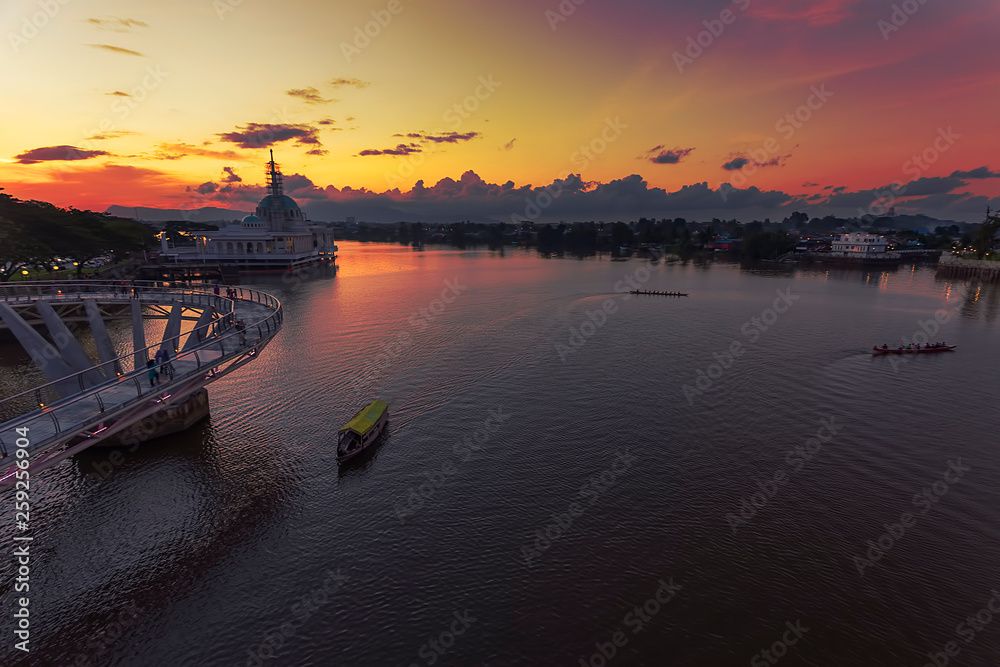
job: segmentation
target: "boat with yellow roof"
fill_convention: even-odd
[[[375,443],[384,430],[388,420],[388,404],[384,401],[376,399],[364,407],[352,417],[350,421],[338,431],[337,459],[339,463],[343,463],[356,456]]]

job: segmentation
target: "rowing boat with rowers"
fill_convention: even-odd
[[[629,293],[635,295],[657,295],[664,296],[681,297],[685,297],[690,296],[686,293],[672,292],[648,291],[644,291],[634,290]]]
[[[899,354],[918,354],[937,353],[954,351],[958,345],[940,345],[938,346],[928,346],[922,347],[918,346],[905,348],[901,347],[895,348],[888,348],[886,345],[881,348],[874,346],[872,349],[872,355]]]

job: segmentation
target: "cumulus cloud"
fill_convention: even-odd
[[[285,141],[294,140],[297,145],[321,146],[318,136],[320,130],[307,124],[287,124],[255,123],[251,122],[244,127],[238,127],[235,131],[217,134],[221,140],[236,144],[241,148],[254,149],[266,148]]]
[[[515,145],[516,138],[512,139],[503,146],[503,150],[508,151],[512,150],[514,147],[514,143]]]
[[[48,161],[68,161],[83,160],[105,155],[112,155],[108,152],[101,150],[87,150],[67,145],[57,145],[59,146],[41,147],[22,152],[14,157],[20,164],[33,164]]]
[[[193,188],[189,188],[186,190],[196,192],[199,194],[206,195],[215,193],[219,188],[217,184],[213,182],[205,182],[200,185]]]
[[[233,168],[229,166],[223,168],[224,175],[221,182],[228,183],[242,182],[242,178],[236,174]]]
[[[317,149],[312,149],[306,152],[307,155],[320,156],[325,156],[329,154],[328,150],[320,148],[315,148]]]
[[[641,158],[647,159],[654,164],[677,164],[693,152],[694,148],[679,148],[667,149],[662,145],[658,145],[645,153]]]
[[[109,51],[115,53],[144,57],[144,54],[136,51],[124,48],[106,44],[89,44],[91,47]]]
[[[319,90],[313,87],[309,87],[302,89],[294,89],[286,91],[286,94],[290,96],[297,97],[310,104],[324,104],[339,101],[335,99],[327,99],[322,97]]]

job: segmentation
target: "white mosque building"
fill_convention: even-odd
[[[337,249],[332,228],[322,225],[311,224],[293,199],[283,192],[282,174],[274,161],[272,150],[267,172],[267,196],[261,199],[254,213],[215,231],[204,233],[196,238],[195,249],[169,249],[164,235],[161,241],[163,254],[178,262],[191,262],[233,267],[246,272],[267,271],[281,271],[302,266],[334,263]]]

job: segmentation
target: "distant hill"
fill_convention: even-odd
[[[104,212],[117,217],[136,219],[137,214],[140,221],[153,222],[161,222],[185,220],[206,223],[225,222],[241,219],[251,213],[244,211],[232,210],[213,207],[206,207],[189,210],[152,208],[146,207],[128,207],[116,205],[112,205]]]
[[[349,217],[354,217],[360,222],[391,223],[404,222],[422,222],[436,224],[447,224],[464,221],[483,223],[497,222],[497,220],[484,216],[451,214],[421,215],[405,211],[386,205],[382,202],[361,200],[347,204],[327,201],[305,204],[302,209],[310,219],[317,222],[329,222],[342,221]],[[186,220],[191,222],[210,223],[222,223],[241,219],[251,212],[209,207],[186,210],[112,205],[106,210],[106,214],[127,218],[135,219],[137,214],[140,221],[155,223]]]

